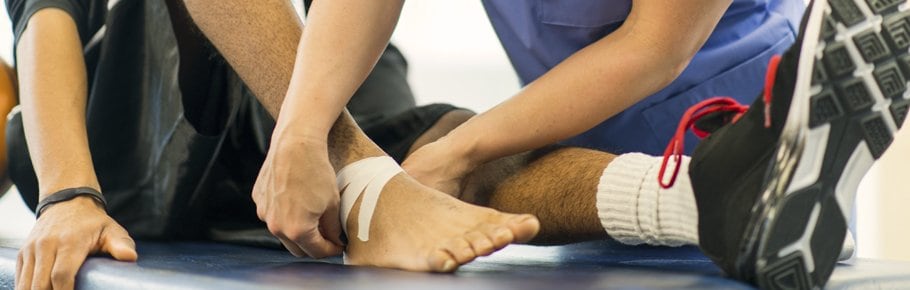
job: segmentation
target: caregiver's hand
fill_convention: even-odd
[[[335,181],[335,173],[329,161],[326,142],[316,138],[306,138],[274,135],[272,144],[253,188],[252,197],[256,205],[259,218],[267,223],[268,228],[294,256],[309,256],[317,259],[342,254],[341,227],[339,213],[340,196]]]
[[[472,160],[469,153],[454,145],[447,136],[436,141],[423,146],[412,153],[402,164],[402,168],[411,176],[417,180],[422,184],[451,195],[459,199],[462,193],[465,177],[475,169],[479,164]]]

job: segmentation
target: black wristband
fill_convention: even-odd
[[[106,209],[106,201],[103,195],[98,191],[92,188],[86,187],[80,187],[78,188],[70,188],[59,191],[50,195],[38,203],[36,210],[36,216],[40,218],[41,214],[48,206],[73,199],[80,196],[88,196],[101,203],[102,207]]]

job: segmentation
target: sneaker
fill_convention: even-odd
[[[781,58],[775,57],[769,66],[764,94],[747,111],[730,99],[711,99],[689,110],[665,155],[665,161],[681,154],[684,132],[692,127],[701,135],[711,134],[699,144],[693,155],[689,170],[699,212],[700,247],[716,264],[732,277],[755,284],[765,289],[816,289],[825,285],[840,255],[847,232],[847,220],[851,211],[858,184],[872,165],[888,148],[908,112],[907,78],[910,74],[910,14],[904,0],[830,0],[810,2],[795,45]],[[713,131],[700,128],[698,119],[722,120],[731,123]],[[675,176],[677,165],[670,172]]]
[[[855,240],[852,233],[848,230],[842,249],[838,257],[838,262],[849,262],[855,255],[855,251],[856,247]]]

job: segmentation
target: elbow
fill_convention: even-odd
[[[665,51],[668,61],[668,71],[673,75],[672,78],[674,79],[683,73],[699,51],[704,43],[704,40],[696,42],[686,43],[675,49],[672,48]]]
[[[671,43],[665,43],[661,45],[652,46],[657,48],[656,52],[662,60],[663,70],[667,79],[666,85],[673,81],[683,73],[691,62],[703,47],[713,30],[713,25],[710,29],[706,28],[702,31],[694,35],[695,37],[684,39]]]
[[[672,64],[671,65],[668,71],[670,75],[670,83],[682,74],[688,66],[693,58],[694,58],[694,54],[688,57],[679,59]]]
[[[674,81],[685,71],[694,56],[694,54],[684,57],[666,57],[660,69],[654,71],[661,72],[656,75],[659,88],[663,88],[670,85]]]
[[[639,64],[644,68],[643,72],[647,75],[662,88],[668,85],[681,75],[686,69],[700,49],[702,42],[695,43],[694,41],[661,42],[651,41],[650,40],[636,50],[640,52]]]

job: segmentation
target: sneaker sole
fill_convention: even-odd
[[[905,0],[829,0],[815,2],[810,8],[811,17],[804,32],[818,37],[804,37],[801,55],[813,58],[801,57],[793,101],[775,161],[771,166],[769,186],[762,197],[764,201],[751,224],[749,244],[743,246],[743,255],[738,262],[744,276],[753,277],[762,289],[817,289],[825,285],[839,257],[847,230],[847,224],[859,183],[872,165],[888,148],[906,116],[910,102],[907,95],[907,78],[910,74],[910,8]]]

